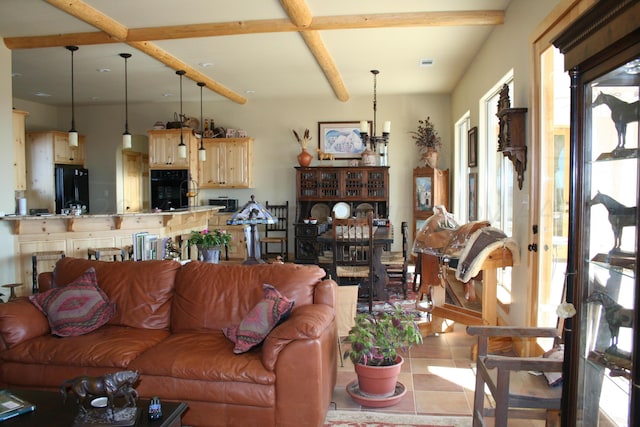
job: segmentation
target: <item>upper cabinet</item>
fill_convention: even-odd
[[[198,162],[198,182],[200,188],[251,188],[253,184],[253,138],[204,138],[203,145],[206,151],[206,161],[202,162]]]
[[[149,155],[149,168],[154,169],[188,169],[195,172],[197,157],[197,139],[191,129],[183,129],[153,130],[148,131]],[[181,135],[183,143],[187,146],[187,158],[180,158],[178,154],[178,147],[181,140]]]
[[[49,165],[58,164],[63,164],[76,165],[84,167],[85,163],[85,137],[81,134],[78,139],[78,147],[69,147],[68,132],[52,131],[45,131],[43,132],[28,132],[27,135],[28,154],[34,162],[38,162],[37,157],[42,155],[42,161]]]
[[[24,111],[14,110],[12,111],[13,133],[14,163],[15,185],[15,190],[26,190],[26,151],[25,118],[28,113]]]
[[[640,426],[640,385],[639,316],[640,292],[637,279],[638,263],[639,218],[637,210],[640,197],[638,107],[640,100],[640,1],[610,2],[600,1],[579,18],[553,42],[564,55],[565,67],[571,79],[571,158],[568,252],[566,274],[566,299],[576,307],[576,315],[565,320],[563,336],[566,349],[564,353],[562,425],[605,426]]]

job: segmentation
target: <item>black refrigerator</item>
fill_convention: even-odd
[[[87,169],[72,165],[55,165],[55,172],[56,206],[56,214],[62,213],[62,209],[64,209],[79,205],[83,209],[83,213],[89,213],[89,173]]]

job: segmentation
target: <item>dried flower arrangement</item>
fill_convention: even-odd
[[[411,133],[417,147],[419,147],[420,151],[424,151],[433,150],[438,151],[442,145],[442,141],[429,117],[425,120],[418,120],[419,125],[418,126],[417,131],[412,131]]]
[[[312,138],[310,135],[309,129],[305,129],[305,130],[302,137],[300,137],[296,130],[293,130],[293,133],[297,141],[301,147],[302,149],[306,149],[307,146],[309,142]]]

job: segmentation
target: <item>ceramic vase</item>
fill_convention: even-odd
[[[206,248],[200,246],[198,247],[199,255],[199,260],[203,262],[210,263],[218,264],[220,259],[221,248],[219,246]]]
[[[439,154],[438,151],[434,150],[427,150],[429,151],[423,152],[422,157],[425,164],[425,166],[427,166],[433,169],[437,169],[438,159]]]
[[[390,366],[371,366],[363,365],[359,363],[354,365],[358,380],[358,385],[361,392],[365,395],[372,397],[386,398],[394,396],[397,381],[404,359],[398,355],[398,363]]]
[[[300,166],[305,167],[309,167],[313,158],[313,155],[308,152],[305,148],[303,148],[301,153],[297,156],[298,161]]]

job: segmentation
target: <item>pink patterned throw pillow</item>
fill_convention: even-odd
[[[53,288],[45,292],[29,296],[29,300],[47,317],[53,335],[64,337],[83,335],[97,329],[109,321],[114,315],[116,311],[115,304],[110,303],[105,293],[98,287],[95,269],[92,267],[65,287]]]
[[[223,328],[223,333],[227,338],[235,343],[234,353],[238,354],[243,353],[260,344],[274,327],[287,318],[293,307],[294,302],[280,294],[272,285],[263,284],[264,295],[264,299],[253,307],[238,326],[234,326]]]

